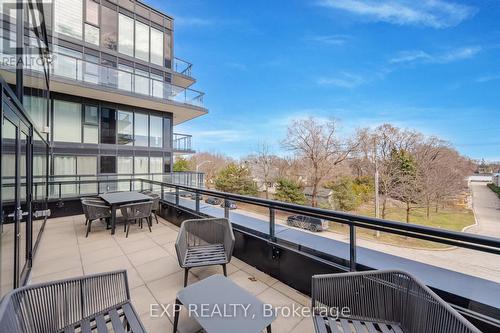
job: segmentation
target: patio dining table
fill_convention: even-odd
[[[111,232],[112,236],[115,232],[116,218],[116,210],[119,206],[127,204],[150,201],[153,200],[150,196],[134,191],[129,191],[125,192],[121,192],[105,193],[100,195],[101,199],[105,201],[111,208]]]

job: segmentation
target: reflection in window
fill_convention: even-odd
[[[171,68],[171,33],[170,31],[166,31],[165,34],[165,54],[164,52],[165,60],[165,67],[170,68]]]
[[[100,159],[100,172],[101,174],[112,173],[116,173],[116,156],[101,156]]]
[[[152,116],[150,116],[150,147],[162,147],[163,136],[162,134],[163,130],[163,126],[162,117]]]
[[[137,174],[147,174],[148,172],[148,157],[142,157],[136,156],[134,159],[134,173]]]
[[[136,58],[146,61],[149,61],[149,27],[146,25],[136,20],[135,25],[136,30],[135,37],[135,54]]]
[[[134,54],[134,20],[131,18],[122,14],[119,14],[119,39],[118,52],[131,56],[135,55]]]
[[[99,4],[95,2],[92,0],[86,0],[86,22],[90,23],[97,26],[99,25]]]
[[[116,110],[114,109],[102,107],[101,112],[101,143],[110,144],[116,144]]]
[[[63,34],[82,40],[83,12],[83,4],[82,0],[55,0],[54,3],[55,18],[54,16],[55,32]]]
[[[109,49],[113,50],[117,50],[117,12],[104,6],[101,6],[102,12],[101,37],[101,42],[103,46]]]
[[[93,26],[89,24],[85,24],[85,41],[88,43],[90,43],[98,46],[99,44],[99,32],[100,34],[99,28]]]
[[[42,129],[46,125],[47,121],[47,99],[42,97],[37,96],[25,95],[24,98],[24,105],[28,113],[34,122],[34,124],[38,129]]]
[[[85,143],[98,144],[98,123],[99,119],[98,110],[97,106],[86,105],[84,111],[84,117],[83,138],[83,142]]]
[[[57,100],[56,100],[54,102],[54,141],[69,142],[74,142],[81,143],[81,104]]]
[[[133,141],[133,113],[124,111],[118,111],[118,132],[117,143],[121,145],[132,145]]]
[[[163,64],[163,42],[164,40],[163,33],[157,29],[151,28],[151,63],[158,64],[156,65],[162,66]]]
[[[148,146],[148,116],[149,115],[145,114],[136,113],[135,116],[135,146]]]

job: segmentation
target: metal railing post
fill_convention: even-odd
[[[132,183],[133,183],[132,179],[130,179],[129,184],[130,191],[134,190],[133,189],[133,187]]]
[[[224,199],[224,217],[227,219],[229,219],[229,201],[226,199]]]
[[[58,186],[59,194],[58,198],[61,199],[62,193],[62,184],[59,182]]]
[[[179,189],[176,185],[175,190],[175,202],[176,206],[180,206],[179,205],[180,196]]]
[[[196,209],[196,212],[200,213],[200,196],[198,192],[199,191],[195,191],[195,195],[196,207],[195,205]]]
[[[140,182],[141,186],[140,187],[142,192],[143,190],[143,181],[141,178]]]
[[[350,257],[350,271],[352,272],[356,271],[356,228],[353,224],[349,225],[349,237]]]
[[[275,209],[272,207],[270,207],[269,210],[269,237],[271,241],[275,241]]]
[[[161,189],[161,200],[164,200],[164,186],[162,182]]]
[[[101,193],[100,192],[100,182],[101,181],[97,180],[97,194]]]

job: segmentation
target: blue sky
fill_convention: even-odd
[[[284,153],[278,144],[285,136],[288,123],[295,118],[313,116],[323,119],[333,117],[340,120],[343,135],[348,135],[360,127],[374,126],[387,122],[448,140],[461,152],[473,158],[500,160],[500,23],[500,1],[431,0],[425,1],[401,0],[313,0],[263,1],[195,0],[169,1],[149,0],[150,4],[175,17],[175,55],[194,63],[193,72],[198,81],[194,88],[206,92],[206,104],[210,114],[176,127],[176,131],[194,134],[195,150],[218,152],[237,157],[254,152],[260,142],[268,142],[276,153]]]

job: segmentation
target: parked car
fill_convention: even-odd
[[[224,208],[224,206],[229,209],[231,210],[236,209],[237,209],[237,206],[235,202],[230,200],[226,200],[226,201],[221,203],[220,206]]]
[[[319,218],[306,216],[302,215],[292,215],[287,218],[287,225],[304,229],[314,232],[319,232],[325,230],[327,230],[328,226],[328,222]]]
[[[204,201],[208,204],[213,205],[218,205],[222,204],[222,199],[215,197],[209,197]]]

